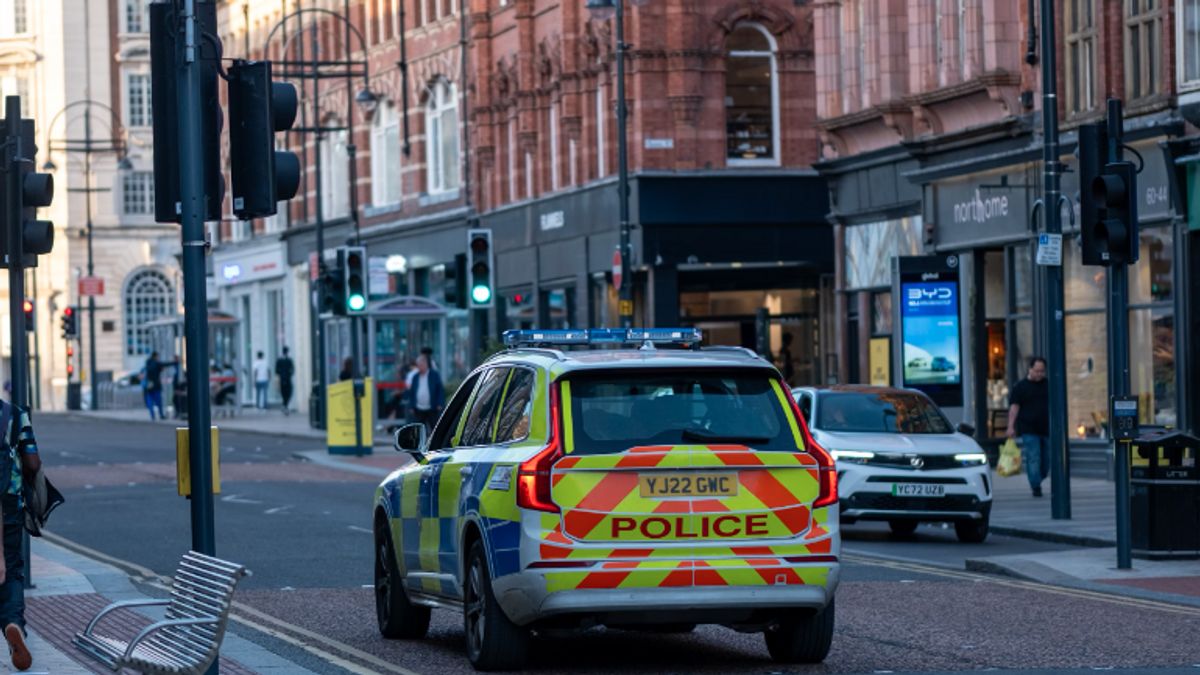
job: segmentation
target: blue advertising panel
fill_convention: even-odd
[[[922,390],[941,406],[953,407],[962,406],[963,368],[959,303],[961,294],[957,255],[941,256],[902,257],[898,259],[899,282],[895,288],[901,334],[900,355],[900,370],[903,386]]]

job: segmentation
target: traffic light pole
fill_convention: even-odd
[[[91,127],[90,106],[86,106],[84,112],[85,134],[88,151],[84,153],[86,190],[85,199],[87,254],[87,275],[92,278],[94,272],[93,225],[92,200],[91,140]],[[88,374],[91,393],[91,410],[99,410],[99,401],[97,372],[96,323],[95,316],[96,312],[95,295],[89,295],[88,300],[89,369]]]
[[[1045,328],[1047,376],[1049,391],[1049,448],[1051,475],[1051,514],[1053,519],[1071,519],[1068,446],[1066,442],[1066,385],[1065,336],[1063,318],[1063,271],[1061,265],[1042,265],[1044,285],[1043,321]],[[1042,54],[1042,85],[1044,192],[1045,232],[1061,235],[1060,177],[1056,56],[1054,7],[1053,0],[1041,0]]]
[[[22,231],[23,216],[21,206],[22,179],[19,164],[26,155],[32,156],[32,148],[21,148],[21,114],[19,97],[9,96],[5,98],[5,125],[4,162],[7,200],[4,205],[4,219],[8,225],[5,229],[8,272],[11,340],[10,344],[10,381],[11,385],[10,402],[14,407],[21,408],[26,407],[28,394],[28,354],[24,307],[25,288]]]
[[[1117,262],[1109,266],[1107,275],[1108,309],[1108,324],[1110,396],[1115,400],[1130,395],[1128,315],[1128,264]],[[1109,434],[1114,437],[1114,455],[1116,486],[1116,524],[1118,569],[1131,569],[1130,462],[1130,444],[1115,440],[1115,434]],[[1107,104],[1107,162],[1119,162],[1122,158],[1123,118],[1122,105],[1120,99],[1110,98]],[[1127,186],[1130,200],[1137,196],[1133,186]],[[1109,428],[1114,428],[1112,419]]]
[[[618,293],[620,322],[622,327],[627,329],[632,327],[633,317],[633,282],[631,270],[631,234],[629,182],[627,148],[628,141],[625,81],[625,60],[627,49],[624,39],[624,10],[625,0],[615,0],[616,11],[615,24],[617,47],[616,51],[617,105],[616,109],[618,144],[618,184],[620,217],[619,228],[622,279]]]
[[[180,211],[182,231],[187,379],[189,414],[189,458],[192,484],[191,499],[192,548],[200,553],[215,555],[215,541],[212,484],[210,409],[206,372],[208,353],[208,336],[204,255],[206,250],[204,219],[206,208],[204,177],[199,168],[205,166],[202,143],[200,42],[202,38],[196,10],[199,0],[182,0],[182,33],[177,30],[175,59],[178,102],[178,148],[180,164]],[[208,673],[217,673],[215,661]]]
[[[314,158],[315,230],[318,270],[318,283],[326,284],[324,252],[324,221],[322,191],[322,175],[321,142],[324,135],[320,129],[319,76],[319,44],[317,22],[314,18],[309,26],[312,43],[311,59],[312,77],[312,114],[313,124],[317,128]],[[317,428],[328,428],[328,412],[326,403],[326,390],[327,376],[325,326],[318,310],[318,305],[314,303],[312,316],[315,323],[317,345],[314,350],[317,356],[318,364],[317,370],[318,382],[315,390],[319,424]]]

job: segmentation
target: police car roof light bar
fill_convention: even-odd
[[[504,344],[510,348],[522,346],[559,346],[612,344],[627,345],[634,344],[639,345],[647,342],[664,344],[693,345],[698,344],[703,339],[700,330],[696,328],[664,328],[634,329],[597,328],[591,329],[539,330],[509,330],[504,332],[503,337]]]

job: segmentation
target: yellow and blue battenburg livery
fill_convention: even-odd
[[[475,370],[454,395],[432,431],[411,424],[397,432],[397,447],[414,458],[383,481],[376,498],[376,607],[381,631],[388,637],[420,638],[428,627],[430,607],[463,611],[469,659],[479,668],[518,667],[525,654],[532,627],[584,627],[598,623],[628,627],[715,623],[764,632],[770,655],[783,662],[820,662],[828,651],[833,629],[833,599],[839,572],[836,471],[830,454],[814,443],[787,387],[773,366],[742,348],[704,347],[697,329],[510,330],[504,337],[508,349]]]

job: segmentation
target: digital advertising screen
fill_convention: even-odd
[[[906,386],[960,384],[962,380],[957,281],[903,282],[901,289],[902,298],[903,360],[904,381]]]

